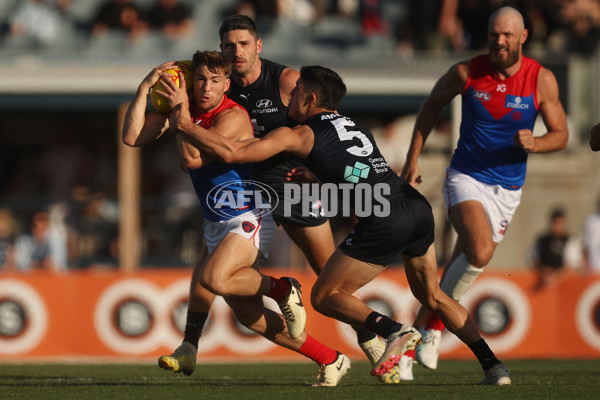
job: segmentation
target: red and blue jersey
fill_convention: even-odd
[[[216,222],[230,219],[255,208],[254,197],[246,194],[254,190],[252,170],[252,164],[228,164],[216,160],[198,168],[189,170],[189,174],[198,198],[202,206],[204,215],[207,220]],[[214,119],[219,112],[235,107],[244,108],[225,96],[218,107],[209,113],[202,114],[195,112],[193,107],[191,108],[192,120],[195,124],[207,129],[212,125]],[[247,122],[251,126],[250,117]]]
[[[529,58],[523,56],[522,65],[517,73],[505,79],[501,79],[494,73],[488,55],[481,55],[470,60],[469,74],[462,93],[462,117],[459,140],[451,161],[450,168],[459,171],[487,184],[498,185],[508,189],[518,189],[523,185],[526,173],[527,152],[514,145],[514,137],[520,129],[533,130],[538,110],[537,88],[538,76],[542,65]]]

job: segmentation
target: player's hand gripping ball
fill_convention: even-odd
[[[173,81],[179,86],[179,80],[178,71],[180,71],[184,74],[184,78],[186,83],[186,90],[191,88],[193,83],[192,64],[192,60],[182,60],[177,62],[177,67],[172,69],[166,70],[165,73],[170,74]],[[152,88],[151,93],[151,100],[152,104],[156,110],[167,112],[172,111],[168,102],[162,95],[155,92],[165,90],[160,79]]]

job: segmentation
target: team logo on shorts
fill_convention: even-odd
[[[256,229],[256,226],[250,222],[246,221],[245,221],[243,222],[242,223],[242,228],[245,233],[250,233]]]
[[[324,211],[322,207],[322,203],[321,200],[316,200],[318,201],[313,202],[311,207],[310,216],[315,218],[320,217],[324,217]]]
[[[500,226],[499,233],[500,234],[504,235],[509,224],[507,220],[503,220],[500,222]]]

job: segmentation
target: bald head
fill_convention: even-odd
[[[490,59],[494,69],[501,74],[509,76],[519,68],[522,55],[522,46],[526,41],[528,33],[524,26],[523,18],[520,12],[512,7],[502,7],[492,14],[489,21],[488,32],[488,44]]]
[[[516,28],[522,31],[525,29],[524,22],[522,15],[518,10],[510,6],[506,6],[501,8],[497,10],[490,16],[489,21],[488,27],[492,27],[497,20],[501,20],[504,22],[512,24]]]

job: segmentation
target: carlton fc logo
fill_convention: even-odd
[[[479,100],[483,102],[485,101],[489,101],[491,99],[491,95],[488,93],[484,91],[480,90],[476,90],[473,95],[475,99]]]
[[[262,100],[258,100],[256,104],[256,107],[261,108],[268,108],[272,106],[272,101],[268,99],[260,99]]]

